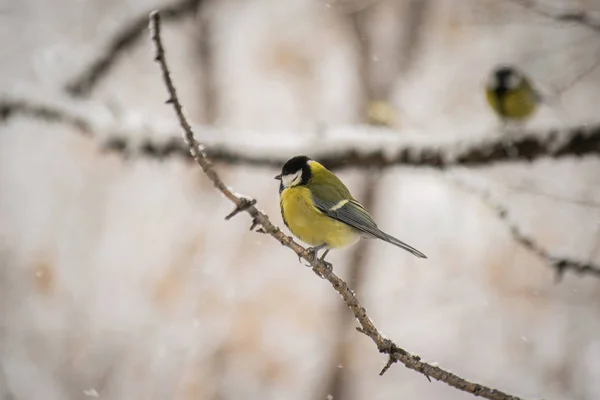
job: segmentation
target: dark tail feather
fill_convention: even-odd
[[[380,230],[378,231],[381,235],[379,238],[387,242],[403,249],[411,253],[417,257],[425,259],[428,257],[421,252],[407,244]]]

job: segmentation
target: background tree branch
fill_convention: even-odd
[[[203,120],[206,124],[211,125],[215,124],[220,114],[219,107],[219,91],[215,79],[215,54],[213,32],[214,28],[211,19],[215,17],[210,9],[214,3],[209,0],[205,0],[203,7],[198,13],[197,21],[198,25],[197,30],[197,38],[194,42],[194,49],[201,71],[201,85],[200,90],[203,108]]]
[[[250,142],[264,141],[264,136],[257,136],[255,141],[249,134],[242,135],[249,147],[243,151],[237,149],[235,131],[206,137],[206,154],[215,161],[233,165],[246,165],[279,168],[290,157],[299,153],[308,153],[331,169],[407,166],[443,169],[458,166],[483,167],[510,162],[531,162],[544,158],[558,159],[600,155],[600,124],[541,132],[525,132],[519,134],[490,137],[486,136],[468,139],[459,138],[447,140],[442,144],[415,142],[391,134],[377,136],[369,126],[352,127],[355,139],[336,142],[335,149],[327,147],[328,140],[335,140],[331,134],[320,139],[321,148],[317,149],[310,142],[293,146],[284,143],[279,149],[276,145],[265,149]],[[0,103],[0,119],[5,121],[13,117],[22,116],[70,125],[88,136],[100,135],[92,120],[78,113],[72,112],[61,107],[22,100],[2,99]],[[174,131],[167,140],[158,140],[151,137],[133,142],[128,137],[111,134],[104,137],[100,145],[103,149],[127,155],[160,159],[170,157],[190,158],[188,150],[175,136]],[[377,132],[387,132],[381,129]]]
[[[570,11],[559,11],[545,5],[536,0],[509,0],[509,1],[533,12],[537,14],[553,20],[557,22],[564,22],[577,24],[600,33],[600,22],[587,13],[582,9]]]
[[[260,225],[262,230],[312,264],[314,270],[331,283],[334,288],[342,297],[361,325],[359,331],[370,337],[377,346],[379,351],[389,356],[389,361],[382,373],[393,363],[402,362],[406,367],[443,382],[460,390],[491,400],[518,400],[519,398],[485,386],[468,381],[456,375],[421,361],[420,357],[411,354],[400,348],[393,342],[382,335],[367,315],[366,311],[347,284],[330,270],[323,262],[315,259],[301,246],[270,222],[268,216],[260,211],[254,206],[255,202],[235,194],[226,186],[217,174],[202,147],[194,138],[194,134],[185,116],[170,75],[160,34],[160,16],[159,12],[153,12],[150,17],[150,25],[153,42],[155,46],[155,59],[159,64],[169,96],[167,103],[171,103],[183,130],[184,139],[190,149],[191,154],[217,189],[226,197],[236,205],[235,209],[227,218],[234,216],[237,212],[246,211],[253,219],[252,228]]]
[[[84,118],[62,108],[58,106],[41,104],[34,101],[10,99],[5,98],[0,100],[0,121],[6,121],[14,117],[22,116],[54,123],[60,123],[71,126],[80,132],[87,135],[92,135],[94,129],[91,122]]]
[[[108,74],[119,58],[138,42],[147,29],[147,12],[133,19],[130,23],[126,24],[118,31],[114,35],[110,40],[104,51],[87,67],[75,78],[65,85],[66,92],[75,97],[87,97],[101,80]],[[196,11],[203,0],[181,0],[161,8],[161,14],[165,20],[177,20],[187,15]]]
[[[507,226],[514,240],[526,249],[541,258],[550,266],[555,268],[557,281],[560,280],[566,271],[570,271],[577,274],[600,277],[600,266],[594,265],[590,262],[575,260],[563,257],[557,257],[553,255],[533,238],[524,233],[518,225],[511,221],[510,214],[507,208],[503,206],[498,202],[494,200],[491,194],[485,190],[479,189],[458,180],[453,180],[454,184],[459,188],[475,195],[494,212],[497,217]]]

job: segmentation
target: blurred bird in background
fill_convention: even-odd
[[[524,73],[513,66],[507,65],[503,65],[496,68],[489,77],[486,86],[486,98],[489,105],[499,117],[504,125],[510,122],[515,122],[519,123],[523,122],[533,115],[538,107],[541,100],[540,96]]]

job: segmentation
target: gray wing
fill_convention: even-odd
[[[360,204],[354,200],[341,200],[340,202],[336,202],[324,200],[317,197],[313,194],[313,200],[316,208],[320,211],[332,218],[342,222],[364,233],[378,237],[379,229],[368,212]]]
[[[424,254],[407,244],[380,230],[366,209],[361,204],[354,200],[343,200],[336,202],[324,200],[312,194],[312,198],[316,208],[328,216],[344,223],[358,230],[367,236],[378,238],[410,252],[414,255],[421,258],[427,258]]]

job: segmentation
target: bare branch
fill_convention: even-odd
[[[600,64],[600,58],[595,59],[590,65],[587,65],[584,69],[580,71],[573,77],[570,80],[559,87],[555,87],[552,92],[552,96],[559,96],[568,90],[572,88],[584,78],[593,73],[597,69]]]
[[[42,105],[27,101],[19,100],[0,99],[0,121],[5,121],[17,115],[27,116],[31,118],[44,120],[50,122],[57,122],[72,126],[85,135],[92,135],[92,124],[84,118],[75,115],[58,107]]]
[[[600,33],[600,21],[596,20],[593,18],[583,10],[566,11],[564,12],[554,10],[551,8],[540,3],[536,0],[509,0],[509,1],[531,11],[537,14],[553,20],[557,22],[564,22],[577,24]]]
[[[407,367],[461,390],[487,399],[498,400],[519,400],[519,398],[504,393],[466,380],[432,365],[422,362],[418,356],[412,355],[400,348],[393,342],[382,335],[375,326],[354,294],[347,284],[330,270],[324,262],[312,257],[308,251],[282,232],[279,228],[272,224],[267,215],[258,210],[254,205],[250,205],[247,200],[232,192],[219,177],[201,146],[194,138],[194,134],[191,127],[187,121],[176,93],[165,58],[165,53],[160,34],[160,16],[158,12],[153,12],[150,17],[150,26],[156,53],[155,59],[159,64],[169,96],[168,102],[172,104],[183,131],[184,140],[188,145],[191,153],[197,163],[219,191],[239,208],[248,213],[253,219],[253,224],[260,224],[263,230],[285,246],[291,249],[300,257],[311,263],[313,270],[328,280],[353,312],[361,326],[361,331],[373,341],[381,353],[388,354],[394,362],[401,362]]]
[[[580,199],[548,192],[532,188],[530,184],[522,183],[524,184],[511,184],[487,177],[486,179],[491,181],[495,184],[501,185],[503,189],[522,194],[526,194],[532,196],[537,196],[554,202],[563,203],[594,209],[600,209],[600,202],[590,200]]]
[[[417,57],[417,53],[420,49],[425,35],[425,30],[428,14],[431,7],[431,0],[410,0],[408,3],[408,8],[403,19],[404,31],[405,38],[402,43],[402,47],[399,53],[400,57],[398,70],[398,74],[405,76],[415,62]]]
[[[456,186],[462,189],[478,196],[496,214],[499,219],[503,221],[510,231],[515,241],[534,254],[546,261],[546,263],[556,269],[556,280],[559,282],[566,271],[570,271],[580,275],[591,275],[596,277],[600,277],[600,266],[593,265],[591,262],[586,262],[560,257],[553,256],[534,239],[525,234],[521,230],[515,223],[510,220],[510,215],[508,209],[493,200],[492,195],[488,192],[474,187],[463,182],[453,180]]]
[[[135,18],[127,24],[113,36],[106,48],[91,64],[82,71],[80,75],[67,84],[65,87],[66,92],[75,97],[85,97],[89,96],[94,88],[108,73],[122,55],[138,42],[147,29],[147,13],[143,13]],[[166,6],[160,10],[161,14],[165,20],[176,20],[196,11],[203,0],[181,0],[170,5]]]

